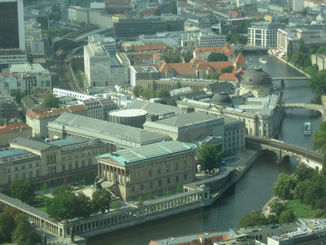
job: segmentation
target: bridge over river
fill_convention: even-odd
[[[321,169],[324,156],[322,154],[312,150],[283,142],[283,141],[267,138],[258,137],[252,136],[246,136],[246,148],[262,151],[270,151],[274,153],[277,158],[280,162],[285,159],[287,159],[292,156],[296,158],[299,163],[302,163],[310,167],[315,168],[317,167]]]
[[[272,80],[307,80],[310,78],[303,76],[298,77],[288,76],[290,77],[283,76],[285,77],[281,76],[283,77],[272,77]]]
[[[309,110],[316,111],[320,112],[324,119],[325,117],[325,106],[323,105],[318,104],[314,104],[296,103],[285,103],[284,106],[285,110],[286,109],[300,108]]]

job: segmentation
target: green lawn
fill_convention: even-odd
[[[298,200],[289,200],[286,204],[286,208],[293,211],[295,215],[296,219],[303,217],[310,217],[313,212],[313,210],[308,206],[304,204],[300,203],[300,201]]]

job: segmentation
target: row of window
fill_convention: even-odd
[[[21,179],[25,180],[26,179],[32,179],[34,177],[38,178],[39,176],[40,178],[40,170],[38,169],[35,170],[35,176],[34,174],[33,176],[34,170],[31,170],[27,172],[22,172],[21,175]],[[8,183],[9,184],[10,184],[15,180],[19,179],[19,174],[17,173],[13,174],[15,175],[11,175],[9,174],[7,175]]]
[[[156,181],[152,181],[148,183],[148,188],[151,189],[155,188],[156,187],[161,188],[164,183],[162,182],[166,182],[166,185],[168,185],[172,184],[174,178],[176,184],[179,183],[179,177],[178,175],[174,177],[176,178],[170,177],[168,177],[164,179],[160,179]],[[131,187],[131,191],[134,193],[138,189],[142,192],[147,184],[137,184],[139,185],[134,185]],[[186,173],[184,173],[183,177],[184,181],[187,181],[188,177],[188,174]],[[155,185],[157,186],[154,186]]]
[[[27,165],[23,165],[15,167],[12,169],[9,167],[5,169],[5,172],[9,174],[13,170],[14,172],[18,172],[20,167],[22,169],[20,170],[30,169],[34,167],[38,167],[40,166],[40,162],[36,162],[35,164],[31,163],[30,163]]]

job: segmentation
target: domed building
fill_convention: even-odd
[[[240,95],[246,94],[246,93],[250,92],[256,97],[264,97],[270,94],[271,94],[272,88],[273,88],[273,84],[271,79],[269,75],[260,68],[256,68],[258,69],[251,69],[247,71],[243,77],[241,82],[240,85]]]
[[[224,93],[222,93],[218,94],[214,95],[214,96],[211,100],[211,104],[222,106],[230,106],[232,105],[232,101],[228,94]]]

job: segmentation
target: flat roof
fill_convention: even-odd
[[[0,151],[0,158],[5,158],[19,155],[27,153],[30,153],[24,150],[15,150],[11,149],[9,150]]]
[[[176,154],[189,151],[193,151],[197,146],[194,144],[176,141],[164,141],[166,142],[161,142],[148,145],[137,148],[120,150],[115,152],[111,153],[104,154],[97,157],[99,159],[111,158],[118,162],[124,166],[141,162],[156,158],[162,157],[164,156]]]
[[[113,116],[124,117],[131,117],[144,116],[148,113],[147,112],[146,110],[138,109],[128,109],[124,110],[119,110],[110,112],[109,115]]]

